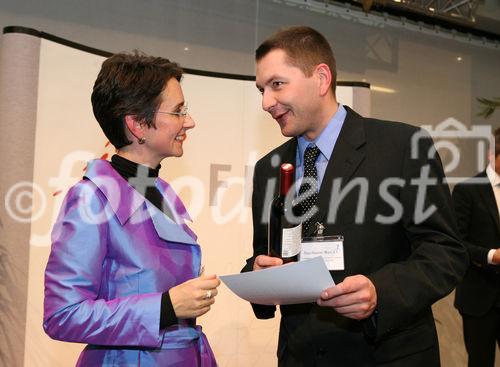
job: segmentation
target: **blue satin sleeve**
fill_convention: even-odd
[[[100,345],[155,347],[161,346],[162,338],[158,327],[160,315],[161,292],[129,295],[112,299],[106,299],[100,296],[101,290],[107,287],[106,259],[109,255],[110,227],[116,219],[104,196],[91,181],[84,180],[73,187],[68,193],[64,201],[52,233],[52,247],[45,273],[44,330],[50,337],[59,340]]]

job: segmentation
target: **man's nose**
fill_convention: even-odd
[[[276,99],[273,93],[269,91],[264,90],[262,94],[262,109],[268,112],[276,105]]]

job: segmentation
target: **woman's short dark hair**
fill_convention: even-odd
[[[136,51],[132,53],[119,53],[110,57],[103,62],[101,69],[95,82],[91,98],[94,115],[109,141],[118,149],[132,143],[127,137],[125,131],[125,115],[133,115],[138,120],[151,127],[155,127],[153,122],[154,112],[159,106],[161,102],[161,94],[167,83],[172,77],[180,81],[182,77],[182,70],[179,65],[165,58],[148,56]]]

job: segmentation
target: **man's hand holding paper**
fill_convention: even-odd
[[[318,305],[325,307],[333,307],[339,314],[352,319],[361,320],[370,317],[374,311],[377,305],[377,295],[375,287],[369,278],[362,275],[348,276],[340,283],[327,289],[321,293],[321,297],[317,301]]]

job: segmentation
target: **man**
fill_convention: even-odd
[[[466,250],[458,239],[449,190],[443,180],[444,176],[439,157],[427,158],[432,142],[428,135],[419,136],[420,129],[403,124],[363,118],[350,109],[337,103],[335,95],[336,78],[335,59],[326,38],[309,27],[293,27],[281,31],[266,40],[256,51],[256,84],[262,95],[262,106],[279,124],[282,134],[292,138],[259,160],[255,167],[252,203],[254,227],[253,254],[242,271],[254,271],[282,264],[281,260],[267,256],[267,221],[270,196],[268,192],[279,175],[279,163],[291,163],[296,166],[297,192],[303,181],[317,180],[318,193],[297,196],[303,208],[304,236],[312,236],[319,222],[325,227],[323,235],[343,235],[344,268],[330,271],[337,286],[326,289],[316,303],[280,306],[281,322],[277,356],[279,366],[439,366],[439,350],[431,305],[452,290],[465,271],[467,260]],[[252,305],[257,318],[270,318],[274,316],[275,306]],[[307,209],[308,198],[317,199],[312,209]],[[317,155],[311,167],[311,152]],[[433,185],[421,185],[426,179]]]
[[[494,131],[495,148],[491,147],[489,157],[490,163],[486,169],[471,179],[456,185],[453,192],[453,198],[460,232],[469,252],[471,263],[462,283],[456,289],[455,305],[462,316],[465,345],[468,353],[468,367],[483,367],[494,366],[496,344],[500,344],[500,266],[500,225],[499,221],[500,201],[500,128]]]

